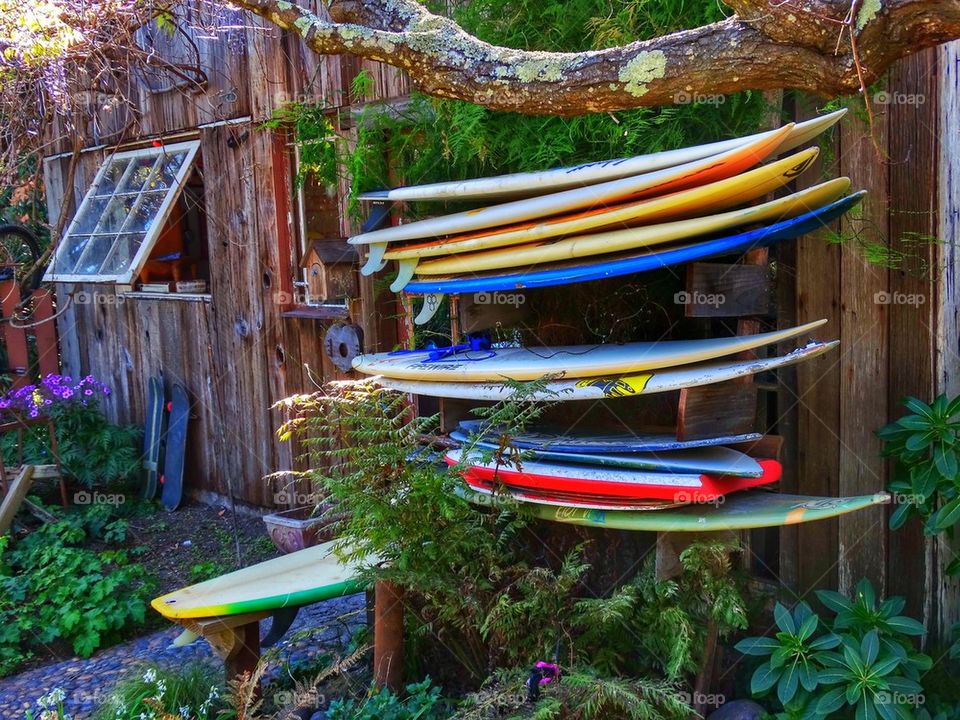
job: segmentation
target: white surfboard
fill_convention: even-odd
[[[640,374],[550,381],[540,391],[522,394],[524,400],[546,402],[553,401],[594,400],[623,398],[671,391],[721,382],[792,365],[819,356],[838,345],[838,341],[826,342],[812,342],[783,356],[743,361],[726,361],[696,364]],[[457,399],[497,402],[509,399],[516,394],[516,389],[501,382],[481,383],[413,381],[382,377],[378,377],[376,382],[386,388],[412,394]]]
[[[444,355],[444,349],[360,355],[353,359],[353,368],[359,372],[401,379],[450,382],[499,382],[506,378],[517,380],[533,380],[549,374],[559,378],[583,378],[632,373],[700,362],[738,353],[803,335],[824,324],[827,320],[820,320],[797,327],[753,335],[694,340],[671,340],[652,342],[544,347],[512,347],[459,351]]]
[[[368,201],[380,200],[399,201],[492,200],[529,196],[568,189],[654,171],[715,155],[737,148],[765,133],[689,147],[626,158],[601,161],[543,171],[518,173],[460,181],[442,182],[363,193],[358,199]],[[777,151],[785,152],[807,142],[834,124],[847,112],[843,109],[798,124]]]
[[[368,275],[382,267],[388,243],[406,240],[459,233],[513,223],[594,206],[657,194],[663,194],[717,181],[742,173],[761,162],[773,152],[795,126],[791,124],[765,134],[756,140],[718,155],[653,172],[588,186],[426,219],[358,234],[349,239],[349,244],[371,244],[367,262],[361,271]]]

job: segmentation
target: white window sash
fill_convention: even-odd
[[[104,159],[64,235],[44,276],[44,281],[82,283],[109,283],[130,284],[141,271],[164,227],[174,203],[182,191],[184,182],[192,168],[200,144],[199,140],[164,145],[161,149],[152,147],[113,153]],[[117,274],[79,274],[53,272],[63,254],[67,253],[76,225],[98,189],[104,175],[115,161],[156,155],[154,170],[158,167],[164,157],[186,150],[186,156],[173,181],[127,270]],[[85,255],[92,250],[94,238],[100,222],[90,233],[77,233],[91,238],[74,265],[79,266]],[[123,228],[114,234],[118,239],[105,256],[101,266],[106,266],[117,250],[117,244]],[[139,190],[138,196],[127,217],[126,223],[143,200],[144,192]],[[117,184],[118,188],[132,168],[128,167]]]

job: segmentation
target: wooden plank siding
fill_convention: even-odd
[[[935,268],[937,295],[931,302],[935,324],[934,388],[936,393],[948,393],[951,397],[960,394],[960,259],[958,255],[958,239],[960,235],[960,42],[952,42],[932,52],[936,54],[939,65],[932,78],[933,94],[937,101],[937,114],[932,118],[936,132],[935,152],[936,170],[934,195],[937,206],[935,225],[939,262]],[[927,609],[925,616],[929,621],[936,620],[935,631],[943,638],[960,615],[960,579],[942,577],[942,566],[960,554],[960,537],[951,541],[943,536],[927,544],[932,550],[925,578]],[[916,567],[907,566],[900,572],[908,572],[920,582]]]
[[[789,419],[795,414],[796,428],[786,423],[787,444],[795,444],[796,474],[788,473],[784,486],[799,493],[833,495],[865,494],[883,490],[891,477],[889,463],[882,458],[875,430],[903,413],[898,400],[909,393],[930,401],[937,392],[958,388],[955,256],[956,216],[960,194],[955,185],[958,133],[943,132],[944,117],[957,123],[956,49],[925,52],[897,64],[887,81],[885,95],[874,106],[873,140],[863,110],[855,107],[835,134],[831,149],[821,161],[827,176],[851,176],[853,189],[868,189],[869,195],[861,207],[841,221],[839,230],[845,242],[832,244],[823,233],[807,235],[781,257],[780,325],[823,317],[830,321],[817,335],[842,341],[837,352],[797,367],[794,373],[781,374],[780,413]],[[815,587],[836,587],[848,593],[864,575],[885,593],[906,596],[909,612],[925,619],[933,637],[946,631],[947,618],[955,616],[957,587],[940,577],[945,549],[923,537],[919,522],[891,534],[887,526],[892,506],[784,531],[781,546],[782,579],[802,597]],[[891,268],[865,260],[867,244],[917,256]],[[798,99],[797,120],[809,115],[810,100]],[[954,77],[941,77],[941,68],[953,67]],[[942,166],[946,160],[954,165],[953,175]]]
[[[322,350],[322,338],[329,321],[285,317],[294,280],[298,280],[299,231],[292,184],[293,158],[288,138],[257,127],[287,102],[321,102],[333,108],[349,104],[349,88],[357,72],[366,69],[373,79],[373,101],[409,91],[401,72],[347,56],[317,57],[297,40],[264,21],[222,7],[220,22],[230,29],[214,34],[207,31],[216,22],[203,7],[187,7],[183,11],[208,81],[204,88],[184,94],[183,88],[140,87],[136,123],[127,127],[126,142],[192,131],[200,137],[211,267],[210,296],[205,301],[113,295],[113,287],[93,284],[57,286],[62,365],[66,373],[94,374],[115,389],[104,409],[115,422],[142,423],[146,408],[145,384],[150,375],[162,375],[168,388],[173,382],[185,385],[193,404],[188,452],[188,486],[266,508],[274,505],[278,484],[265,482],[262,476],[296,466],[296,449],[275,436],[283,416],[272,404],[290,394],[309,391],[327,379],[348,377],[334,368]],[[57,157],[45,162],[45,178],[52,219],[60,212],[69,157]],[[366,326],[369,342],[396,342],[391,327],[394,303],[388,297],[386,311],[372,314],[382,320],[369,325],[365,316],[353,319]],[[83,153],[73,185],[79,199],[105,156],[103,149]],[[161,50],[176,40],[156,34],[153,40]],[[250,122],[225,122],[250,116]]]

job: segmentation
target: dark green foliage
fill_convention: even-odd
[[[864,579],[857,586],[855,598],[851,599],[832,591],[817,591],[818,598],[834,616],[825,621],[805,603],[799,602],[792,611],[777,602],[774,612],[776,632],[774,637],[754,637],[743,640],[735,647],[744,654],[765,658],[752,674],[751,692],[758,697],[773,696],[781,711],[778,718],[913,718],[915,705],[922,702],[921,676],[932,666],[928,656],[915,651],[913,638],[925,633],[922,623],[900,614],[906,601],[897,597],[879,601],[870,582]]]
[[[958,442],[960,438],[960,397],[951,400],[945,395],[941,395],[930,405],[916,398],[908,397],[902,401],[910,413],[878,431],[878,435],[884,442],[884,455],[895,459],[895,473],[889,489],[894,493],[897,507],[890,519],[891,529],[901,528],[911,516],[919,516],[925,521],[924,532],[929,535],[946,532],[951,534],[960,518],[960,460]],[[960,559],[955,559],[946,567],[949,575],[960,574]]]
[[[133,477],[140,471],[140,455],[139,446],[142,430],[135,426],[118,426],[109,422],[96,405],[67,404],[50,408],[49,413],[54,420],[60,457],[65,475],[86,487],[101,486]],[[24,433],[22,455],[25,463],[48,464],[53,462],[49,434],[45,425],[31,427]],[[8,433],[0,437],[0,446],[4,454],[4,460],[9,466],[16,463],[18,456],[16,433]]]
[[[126,521],[106,518],[102,505],[77,513],[36,530],[12,547],[7,547],[7,538],[0,538],[0,675],[7,674],[30,657],[35,649],[59,641],[68,643],[76,654],[87,657],[100,646],[114,642],[144,623],[147,603],[155,589],[155,583],[141,564],[133,563],[127,550],[94,550],[83,546],[90,541],[121,541],[126,534]]]
[[[429,677],[421,682],[408,685],[402,698],[385,689],[371,690],[367,697],[359,701],[350,698],[332,701],[327,711],[327,720],[437,720],[450,716],[449,704],[441,698],[440,689],[431,685],[431,681]]]
[[[429,666],[433,675],[445,670],[453,680],[475,686],[495,671],[529,667],[536,660],[558,658],[564,666],[582,668],[581,678],[598,677],[593,686],[584,678],[582,695],[599,715],[564,714],[557,717],[602,717],[603,708],[634,707],[623,717],[679,717],[670,707],[681,706],[677,685],[697,669],[707,625],[713,622],[722,635],[745,625],[744,604],[726,558],[730,548],[719,544],[694,545],[682,554],[683,572],[675,581],[656,582],[652,562],[609,597],[595,597],[583,585],[590,568],[579,545],[537,563],[531,550],[530,519],[521,507],[507,498],[494,497],[486,509],[471,505],[457,494],[463,482],[420,445],[420,437],[435,430],[436,418],[412,418],[403,395],[378,388],[372,381],[355,383],[332,383],[314,395],[293,397],[285,403],[293,418],[281,429],[284,437],[296,437],[310,454],[315,469],[306,474],[316,487],[325,488],[338,513],[347,515],[338,528],[342,546],[353,557],[374,555],[388,562],[369,570],[368,576],[389,579],[404,588],[410,611],[407,621],[409,656]],[[484,410],[484,423],[515,429],[539,415],[543,405],[512,401]],[[514,383],[520,396],[543,384]],[[646,706],[660,708],[657,714],[647,714]]]
[[[680,720],[693,717],[692,711],[682,698],[675,684],[660,679],[640,677],[635,678],[606,675],[589,666],[573,666],[565,669],[560,683],[553,682],[542,687],[542,698],[532,705],[527,701],[526,674],[520,671],[499,672],[478,691],[465,698],[454,718],[458,720],[490,720],[494,718],[530,718],[536,720],[609,720],[613,718],[636,720]]]

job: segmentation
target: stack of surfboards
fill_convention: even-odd
[[[787,366],[819,356],[838,343],[811,341],[783,355],[746,360],[732,358],[737,354],[804,336],[825,323],[821,320],[790,328],[752,335],[693,340],[675,340],[618,344],[528,347],[442,348],[359,355],[352,362],[354,370],[378,377],[378,382],[385,387],[404,392],[438,397],[493,401],[511,398],[535,401],[597,400],[640,396],[721,382]],[[521,381],[540,380],[545,377],[546,381],[527,389],[507,380]]]
[[[777,482],[781,474],[780,464],[774,460],[757,460],[724,445],[760,439],[758,433],[681,442],[671,436],[627,433],[575,433],[537,427],[508,438],[509,447],[516,452],[493,454],[488,451],[502,450],[499,438],[505,435],[498,429],[483,430],[478,422],[466,421],[450,436],[468,449],[451,450],[445,458],[448,465],[457,466],[470,488],[484,496],[504,491],[519,500],[540,504],[611,510],[660,509],[694,503],[717,503],[730,493]]]
[[[475,209],[361,233],[349,241],[367,248],[366,274],[377,272],[393,259],[399,268],[392,290],[425,296],[417,323],[428,321],[446,294],[510,291],[615,277],[769,245],[815,230],[847,212],[864,194],[851,193],[848,178],[830,180],[771,201],[763,201],[815,164],[817,148],[799,149],[840,119],[842,112],[742,138],[661,153],[533,173],[394,189],[365,195],[360,199],[390,201],[466,201],[480,205]],[[552,347],[459,346],[363,355],[353,359],[353,369],[376,377],[387,388],[414,394],[488,401],[516,398],[533,401],[625,398],[710,384],[772,370],[817,357],[837,343],[810,341],[783,355],[744,360],[737,354],[804,336],[825,322],[821,321],[757,335],[694,340]],[[500,447],[495,434],[470,437],[478,428],[465,425],[453,437],[467,447],[449,452],[446,462],[457,466],[474,493],[489,494],[502,489],[539,507],[560,506],[610,511],[660,509],[681,504],[714,502],[732,492],[777,482],[781,468],[775,460],[755,460],[728,446],[756,436],[713,438],[691,444],[660,436],[567,436],[543,429],[511,439],[522,456],[482,453]],[[532,390],[513,381],[537,381]]]
[[[826,352],[837,343],[811,342],[785,355],[745,361],[729,358],[734,354],[799,337],[824,324],[823,320],[796,327],[762,334],[698,340],[646,342],[594,346],[447,348],[362,355],[353,360],[355,369],[378,377],[380,384],[399,391],[443,397],[488,400],[506,399],[517,393],[525,400],[622,398],[708,384],[796,363]],[[775,461],[755,461],[736,451],[718,446],[758,439],[759,434],[686,442],[661,436],[564,437],[544,432],[515,438],[512,443],[536,453],[536,458],[517,467],[497,465],[453,451],[446,458],[448,463],[469,466],[463,477],[475,491],[492,494],[500,483],[524,501],[603,509],[653,509],[681,504],[714,501],[731,492],[777,481],[781,469]],[[537,380],[545,376],[553,379],[536,385],[533,394],[506,380]],[[476,428],[465,424],[453,439],[462,441]],[[496,442],[489,437],[480,437],[478,447],[489,447]]]
[[[671,151],[552,170],[386,190],[362,195],[363,200],[412,201],[461,201],[496,204],[357,234],[349,242],[367,247],[366,275],[382,269],[390,259],[398,262],[398,275],[390,289],[426,296],[417,322],[427,322],[445,294],[505,291],[565,284],[640,272],[788,240],[818,228],[845,213],[861,199],[863,192],[849,194],[849,178],[837,178],[771,201],[750,205],[791,182],[812,165],[819,151],[815,147],[788,154],[837,122],[845,111],[841,110],[812,120],[745,137]]]

